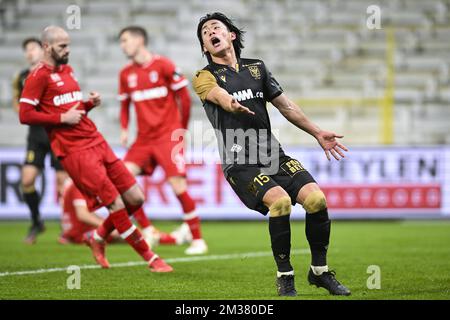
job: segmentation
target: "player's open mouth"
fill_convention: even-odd
[[[215,37],[214,36],[211,40],[212,45],[215,47],[219,46],[220,44],[220,39],[219,39]]]

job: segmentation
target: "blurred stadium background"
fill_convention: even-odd
[[[11,84],[13,75],[25,66],[21,46],[23,38],[37,35],[46,26],[52,24],[66,26],[69,4],[81,8],[81,29],[69,30],[72,40],[70,61],[84,91],[97,90],[103,97],[103,106],[91,114],[99,129],[120,155],[124,153],[119,144],[119,104],[116,99],[118,71],[127,62],[117,43],[117,33],[122,27],[132,24],[143,25],[149,33],[151,50],[173,59],[189,79],[205,65],[196,36],[196,28],[199,18],[208,12],[223,11],[246,30],[244,56],[263,59],[289,96],[298,102],[309,116],[322,127],[345,135],[344,142],[351,150],[346,160],[329,164],[314,140],[291,125],[273,108],[269,107],[274,127],[287,151],[304,163],[325,189],[335,218],[450,217],[450,0],[391,0],[387,1],[343,0],[320,0],[308,1],[286,0],[224,0],[214,1],[192,0],[128,0],[58,1],[0,0],[0,155],[1,167],[0,218],[25,218],[29,215],[17,192],[20,164],[23,160],[27,127],[20,125],[11,104],[12,95]],[[207,161],[190,167],[192,194],[197,197],[202,218],[221,219],[260,218],[241,205],[221,177],[216,165]],[[144,182],[149,200],[147,205],[156,218],[179,218],[179,208],[168,187],[160,184],[163,178],[160,171]],[[58,209],[54,198],[53,171],[47,170],[41,186],[46,188],[42,211],[45,217],[58,217]],[[191,91],[193,102],[191,126],[194,141],[200,140],[202,132],[192,129],[195,123],[210,128],[197,96]],[[381,29],[369,29],[367,8],[374,4],[381,8]],[[200,157],[200,150],[192,150],[193,159]]]

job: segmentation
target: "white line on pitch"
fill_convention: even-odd
[[[179,263],[192,262],[203,261],[222,260],[241,259],[261,257],[272,256],[272,252],[267,251],[265,252],[252,252],[231,254],[217,255],[212,255],[189,257],[183,257],[163,259],[168,263]],[[66,272],[68,267],[59,267],[57,268],[41,269],[10,272],[6,272],[0,273],[0,277],[23,275],[39,274],[43,273],[60,272]],[[136,266],[143,265],[147,265],[147,262],[143,261],[131,261],[133,262],[113,263],[111,264],[111,268],[131,267]],[[290,254],[308,254],[310,249],[298,249],[296,250],[292,250]],[[82,265],[78,267],[81,269],[98,269],[101,267],[98,265]]]

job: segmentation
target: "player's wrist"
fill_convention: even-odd
[[[87,100],[89,101],[84,102],[84,106],[86,111],[89,111],[95,107],[96,107],[96,104],[91,100]]]
[[[310,132],[311,135],[317,140],[319,140],[322,134],[323,130],[319,128],[312,128]]]

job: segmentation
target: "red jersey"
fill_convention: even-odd
[[[87,206],[86,200],[81,193],[71,181],[64,189],[63,198],[63,212],[61,222],[62,229],[63,233],[63,237],[71,239],[81,239],[83,234],[96,228],[80,221],[77,216],[76,211],[76,206]]]
[[[178,107],[175,96],[175,92],[187,86],[189,81],[180,73],[172,62],[167,58],[158,55],[154,55],[151,61],[145,64],[141,65],[134,63],[129,64],[121,70],[119,82],[119,99],[121,102],[121,127],[127,130],[129,118],[129,106],[132,101],[136,109],[137,126],[138,130],[137,139],[152,140],[158,139],[165,140],[170,139],[173,130],[178,129],[183,127]]]
[[[20,100],[20,118],[22,123],[30,124],[43,125],[48,133],[52,149],[56,156],[63,157],[70,153],[96,145],[104,141],[103,136],[98,132],[94,123],[85,115],[77,125],[66,125],[61,123],[61,114],[67,111],[76,104],[80,103],[79,109],[89,111],[92,107],[92,103],[88,102],[83,102],[82,95],[78,82],[74,76],[72,68],[68,65],[62,65],[56,68],[43,63],[40,63],[33,72],[31,72],[25,81],[24,88]]]

